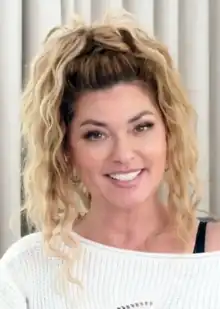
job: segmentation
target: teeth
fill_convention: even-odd
[[[130,181],[134,179],[138,176],[141,171],[140,169],[139,171],[127,173],[119,174],[110,174],[109,176],[114,179],[122,181]]]

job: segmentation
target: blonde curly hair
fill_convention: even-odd
[[[166,173],[167,197],[167,207],[182,237],[186,239],[194,225],[196,217],[195,213],[199,199],[197,173],[197,147],[194,129],[196,124],[196,115],[183,90],[178,73],[166,48],[153,37],[149,36],[139,27],[128,13],[116,15],[108,15],[102,22],[93,24],[89,26],[75,20],[72,24],[55,28],[48,35],[43,45],[43,49],[32,63],[29,77],[23,96],[23,114],[22,131],[27,153],[23,176],[25,200],[24,207],[31,222],[43,233],[46,246],[54,250],[53,254],[63,258],[68,263],[74,260],[78,245],[72,234],[72,228],[75,221],[85,214],[89,209],[89,198],[85,191],[75,179],[73,172],[66,159],[67,138],[69,125],[74,117],[74,103],[80,94],[86,91],[108,87],[120,82],[139,81],[148,88],[155,98],[157,106],[163,118],[167,135],[167,147],[168,169]],[[69,253],[62,251],[53,240],[58,239],[69,248]],[[80,205],[77,201],[76,196],[84,201]]]

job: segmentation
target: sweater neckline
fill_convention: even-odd
[[[216,251],[199,253],[165,253],[149,252],[139,251],[128,249],[120,248],[108,245],[103,244],[89,239],[82,236],[75,232],[73,232],[73,238],[77,240],[82,248],[86,249],[90,251],[94,251],[106,254],[122,256],[127,257],[137,257],[145,259],[149,258],[150,259],[163,259],[161,260],[177,259],[181,260],[188,259],[192,259],[192,260],[204,258],[219,258],[220,260],[220,251]]]

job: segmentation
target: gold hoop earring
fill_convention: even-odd
[[[68,155],[64,154],[64,161],[67,165],[70,161],[70,157]]]
[[[78,175],[77,174],[75,167],[73,170],[73,174],[72,178],[73,176],[73,181],[74,185],[78,186],[81,182],[81,181]]]

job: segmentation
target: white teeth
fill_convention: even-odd
[[[140,169],[139,171],[127,173],[119,174],[110,174],[109,176],[114,179],[121,181],[130,181],[134,179],[138,176],[141,171]]]

